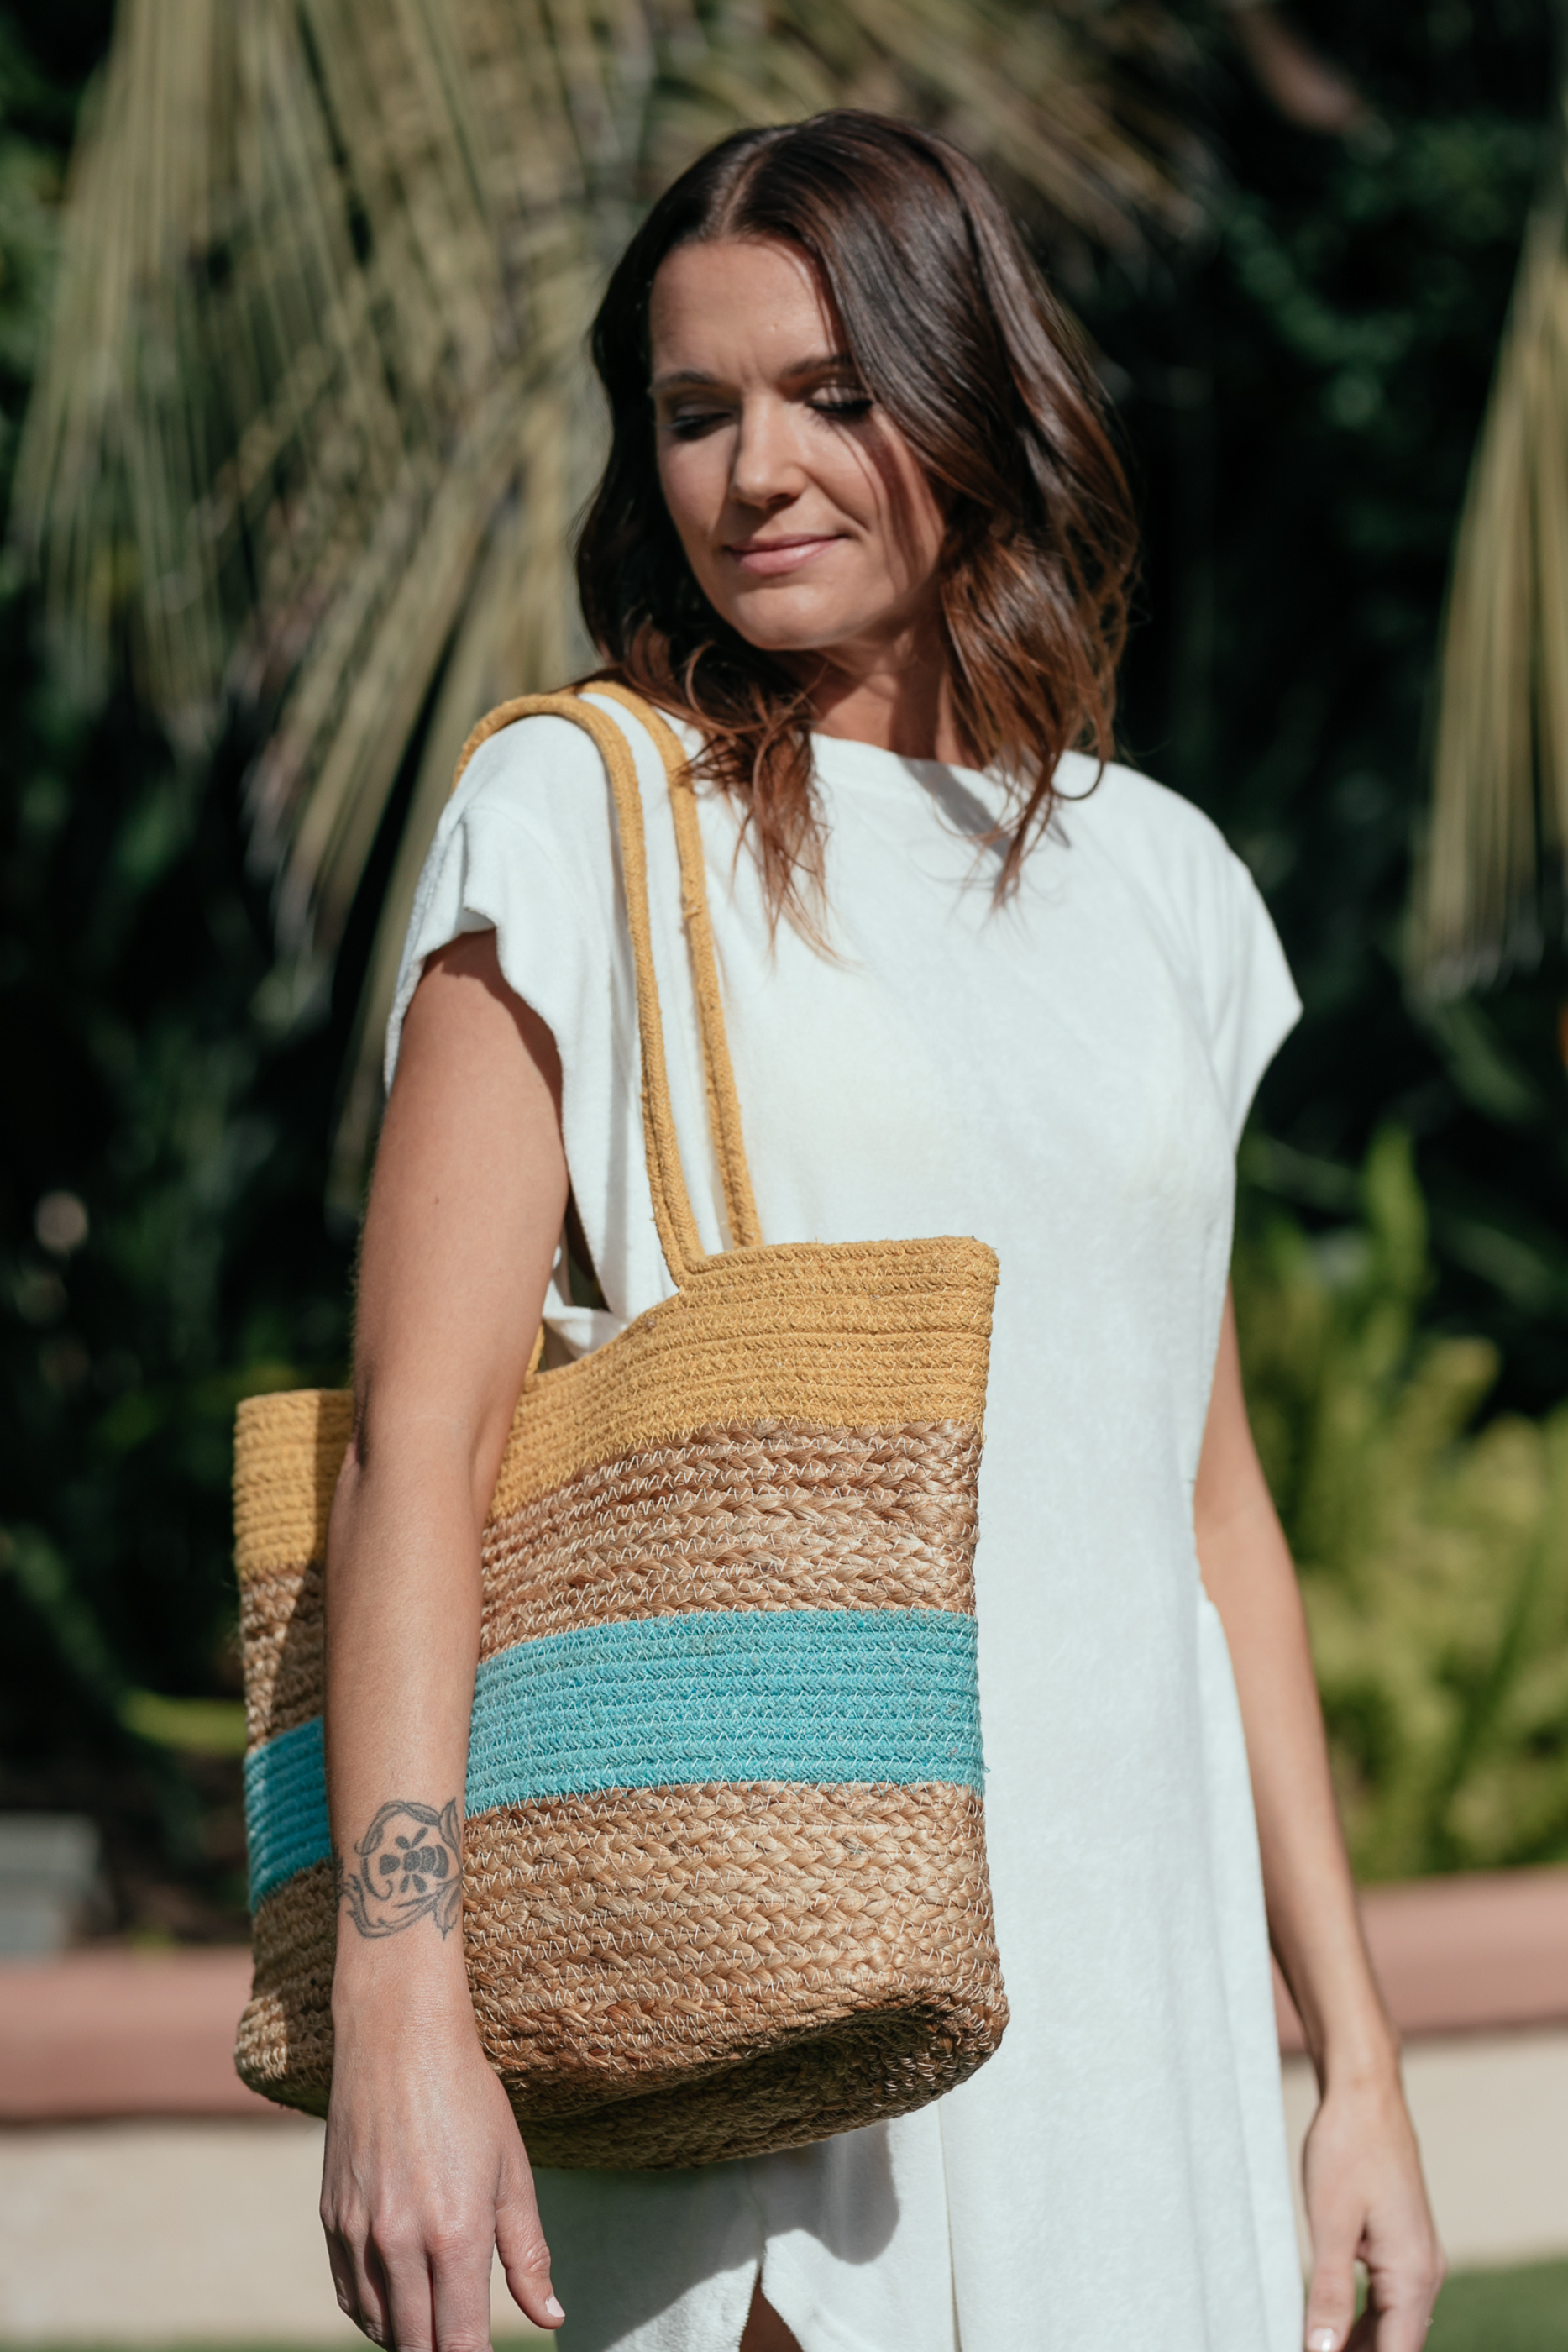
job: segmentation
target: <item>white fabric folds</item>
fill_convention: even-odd
[[[1000,1257],[981,1499],[977,1613],[989,1856],[1011,2022],[1000,2053],[960,2092],[907,2119],[756,2162],[664,2175],[541,2174],[566,2352],[735,2352],[756,2274],[807,2352],[999,2352],[1034,2346],[1130,2352],[1295,2352],[1301,2315],[1258,1857],[1240,1722],[1221,1629],[1200,1588],[1190,1512],[1230,1252],[1234,1148],[1260,1075],[1300,1011],[1275,935],[1248,873],[1196,809],[1134,772],[1069,758],[1059,781],[1072,796],[999,908],[987,833],[1003,804],[994,779],[819,737],[831,955],[768,921],[754,865],[725,803],[702,802],[713,919],[757,1202],[769,1242],[974,1234]],[[438,833],[421,886],[389,1038],[389,1067],[424,956],[463,930],[494,927],[506,978],[549,1024],[563,1059],[565,1140],[575,1197],[609,1311],[549,1305],[559,1343],[578,1353],[668,1293],[643,1171],[632,975],[619,907],[608,790],[591,742],[548,717],[501,732],[476,754]],[[684,1156],[706,1244],[722,1243],[664,781],[656,753],[632,719],[608,703],[634,744],[646,802],[656,952]]]

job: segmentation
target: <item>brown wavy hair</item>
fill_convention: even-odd
[[[954,713],[970,762],[1000,769],[1011,789],[1000,889],[1008,891],[1054,808],[1057,762],[1070,748],[1108,758],[1137,538],[1128,489],[1082,338],[1028,254],[1003,203],[977,165],[946,139],[893,119],[845,109],[786,127],[738,131],[706,152],[656,203],[615,269],[592,329],[591,352],[610,404],[612,450],[580,534],[576,565],[583,612],[606,670],[706,735],[698,771],[738,803],[757,849],[769,907],[816,931],[824,847],[812,781],[810,689],[716,614],[693,576],[661,494],[650,390],[649,302],[657,268],[677,247],[725,237],[794,247],[814,268],[865,390],[910,445],[941,499],[947,527],[938,579]]]

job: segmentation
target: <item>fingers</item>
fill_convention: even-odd
[[[549,2250],[540,2222],[531,2173],[519,2143],[515,2158],[507,2160],[496,2206],[496,2242],[514,2302],[536,2326],[550,2330],[559,2326],[566,2315],[552,2289]]]
[[[1378,2352],[1422,2352],[1446,2267],[1434,2233],[1428,2229],[1423,2236],[1416,2233],[1394,2258],[1381,2259],[1375,2243],[1368,2249],[1369,2281],[1368,2316],[1375,2315],[1375,2330],[1366,2340]]]
[[[1327,2089],[1305,2146],[1303,2177],[1315,2252],[1304,2336],[1307,2352],[1421,2352],[1444,2268],[1424,2185],[1416,2138],[1396,2078]],[[1366,2308],[1355,2316],[1354,2277],[1358,2259],[1367,2277]]]
[[[1413,2234],[1397,2259],[1380,2261],[1375,2243],[1357,2243],[1344,2231],[1335,2231],[1326,2217],[1319,2222],[1317,2255],[1308,2301],[1304,2341],[1308,2352],[1422,2352],[1445,2267],[1434,2237]],[[1356,2319],[1354,2264],[1358,2254],[1368,2263],[1367,2308]]]
[[[340,2306],[371,2341],[390,2352],[487,2352],[490,2337],[491,2233],[483,2227],[419,2228],[384,2220],[363,2230],[329,2234],[329,2252]],[[549,2296],[548,2256],[544,2267],[544,2296]]]
[[[1343,2242],[1330,2242],[1323,2231],[1309,2297],[1304,2339],[1307,2352],[1422,2352],[1445,2271],[1435,2239],[1404,2248],[1402,2261],[1379,2263],[1375,2247],[1364,2244],[1345,2253]],[[1355,2315],[1354,2259],[1358,2252],[1368,2263],[1367,2305],[1358,2319]]]
[[[435,2232],[429,2245],[429,2297],[434,2333],[421,2346],[409,2346],[400,2332],[395,2352],[486,2352],[490,2340],[490,2288],[494,2239],[492,2218],[486,2212],[484,2226],[448,2234]]]
[[[341,2225],[322,2211],[333,2282],[340,2308],[373,2343],[390,2347],[394,2342],[392,2308],[389,2283],[366,2228]]]
[[[1343,2347],[1343,2352],[1418,2352],[1426,2344],[1437,2293],[1435,2286],[1429,2295],[1423,2293],[1399,2307],[1379,2304],[1375,2284],[1370,2288],[1367,2304]]]
[[[368,2333],[382,2328],[382,2319],[381,2313],[371,2313],[362,2297],[356,2266],[347,2243],[328,2226],[326,2232],[329,2259],[337,2301],[345,2316]],[[371,2328],[364,2328],[367,2315],[371,2321]]]
[[[490,2284],[503,2208],[507,2210],[515,2291],[529,2316],[544,2326],[558,2325],[562,2315],[550,2295],[549,2273],[521,2142],[504,2093],[478,2048],[470,2018],[435,2084],[409,2085],[376,2048],[354,2068],[344,2061],[334,2084],[324,2158],[320,2210],[340,2305],[364,2334],[386,2352],[489,2352]]]
[[[1341,2204],[1313,2212],[1313,2264],[1307,2306],[1304,2342],[1308,2352],[1346,2352],[1356,2312],[1354,2266],[1362,2217],[1349,2205]]]
[[[493,2238],[488,2210],[460,2223],[395,2209],[366,2210],[356,2198],[349,2212],[333,2211],[322,2201],[329,2257],[340,2306],[369,2339],[389,2352],[487,2352],[489,2342],[489,2286]]]

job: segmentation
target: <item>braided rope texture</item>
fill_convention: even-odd
[[[517,698],[479,722],[457,766],[495,730],[537,711],[572,720],[599,744],[613,803],[636,981],[649,1192],[674,1294],[592,1355],[525,1383],[490,1512],[465,1865],[465,1955],[479,2029],[539,2160],[554,2165],[685,2166],[797,2145],[916,2106],[963,2079],[997,2046],[1006,2018],[984,1857],[973,1618],[975,1506],[996,1257],[973,1239],[764,1245],[747,1171],[708,919],[700,832],[680,744],[659,715],[616,686],[601,687],[650,732],[668,776],[715,1150],[731,1249],[703,1255],[674,1126],[653,957],[641,790],[626,737],[606,712],[569,694]],[[320,1772],[323,1556],[332,1489],[351,1431],[348,1397],[308,1392],[248,1400],[236,1423],[235,1516],[257,1874],[256,1980],[235,2053],[242,2076],[271,2097],[319,2111],[329,2092],[334,1899]]]
[[[535,1800],[674,1785],[746,1782],[952,1784],[982,1789],[975,1619],[956,1611],[802,1609],[783,1611],[724,1610],[586,1624],[518,1643],[480,1662],[474,1684],[464,1808],[468,1817]],[[330,1854],[322,1718],[317,1715],[266,1741],[246,1757],[244,1772],[253,1908],[290,1876]]]
[[[541,2161],[558,2165],[681,2166],[799,2144],[915,2107],[966,2077],[996,2047],[1006,2016],[984,1861],[982,1800],[956,1775],[911,1784],[756,1780],[548,1795],[480,1812],[466,1827],[465,1933],[471,1986],[485,2042]],[[942,1241],[748,1247],[702,1262],[678,1291],[598,1353],[530,1379],[520,1401],[485,1535],[482,1661],[501,1661],[573,1631],[726,1612],[947,1612],[972,1622],[977,1484],[995,1258],[981,1244]],[[252,1750],[319,1717],[322,1703],[321,1564],[332,1488],[351,1430],[347,1396],[304,1391],[246,1401],[236,1438],[235,1523]],[[267,2095],[319,2111],[329,2085],[333,1899],[329,1864],[314,1862],[276,1886],[256,1911],[256,1984],[235,2052],[242,2076]],[[779,1719],[812,1695],[781,1688],[762,1701]]]
[[[582,1470],[713,1424],[785,1423],[854,1431],[948,1421],[981,1429],[997,1259],[985,1244],[963,1236],[930,1240],[839,1244],[769,1244],[705,1259],[676,1295],[645,1312],[602,1349],[530,1380],[518,1406],[491,1507],[501,1517],[559,1486]],[[342,1392],[298,1391],[246,1399],[236,1416],[235,1536],[240,1582],[272,1563],[321,1558],[333,1486],[351,1426],[351,1400]]]
[[[965,2080],[996,2047],[1006,2021],[985,1870],[981,1800],[967,1788],[759,1784],[614,1792],[496,1810],[465,1828],[464,1927],[469,1979],[483,2042],[508,2092],[536,2163],[653,2169],[721,2161],[803,2144],[917,2107]],[[330,1990],[334,1921],[329,1864],[318,1864],[263,1903],[256,1917],[256,1988],[235,2053],[242,2076],[265,2095],[324,2113],[331,2073]]]
[[[586,1626],[699,1611],[922,1609],[972,1612],[980,1437],[960,1423],[925,1423],[878,1433],[767,1422],[748,1427],[713,1426],[590,1467],[517,1510],[493,1513],[485,1533],[481,1661],[519,1643]],[[241,1603],[251,1749],[320,1714],[321,1556],[331,1489],[349,1437],[349,1397],[329,1393],[262,1399],[245,1407]],[[275,1546],[279,1539],[309,1548],[308,1565]]]

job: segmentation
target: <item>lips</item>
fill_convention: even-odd
[[[837,542],[835,534],[801,534],[733,542],[727,549],[743,572],[752,576],[764,577],[789,573]]]

